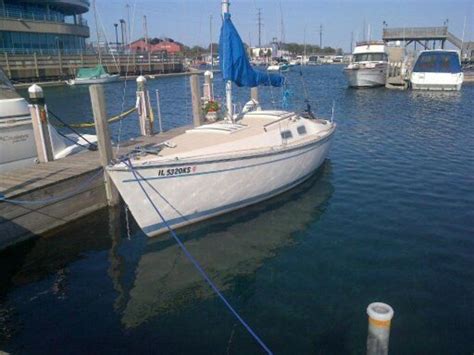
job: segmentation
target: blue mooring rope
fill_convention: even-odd
[[[174,239],[179,246],[201,275],[213,290],[219,297],[230,311],[240,322],[259,344],[264,349],[267,354],[273,354],[272,352],[260,338],[237,312],[227,300],[206,273],[195,258],[191,254],[186,248],[180,239],[168,223],[159,210],[143,186],[137,175],[144,179],[142,175],[136,171],[131,162],[130,159],[127,159],[128,163],[124,161],[125,164],[130,167],[135,179],[140,186],[145,195],[159,216]]]

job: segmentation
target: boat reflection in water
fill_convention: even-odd
[[[179,230],[179,234],[191,254],[195,257],[222,291],[230,290],[238,277],[254,274],[268,258],[276,256],[279,250],[295,243],[294,233],[302,231],[317,220],[324,211],[333,191],[330,181],[331,167],[330,162],[326,161],[317,173],[299,187],[265,202],[222,216],[218,218]],[[214,298],[214,294],[176,244],[169,238],[160,237],[147,240],[145,248],[135,270],[135,279],[127,295],[126,286],[118,287],[117,279],[113,280],[119,295],[115,304],[121,314],[122,324],[127,328],[134,328],[153,317],[176,311],[196,301]],[[116,274],[118,278],[124,280],[123,276]],[[115,266],[115,270],[124,269]]]

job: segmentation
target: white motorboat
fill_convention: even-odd
[[[410,81],[412,89],[419,90],[437,90],[460,91],[464,79],[464,75],[462,71],[459,52],[454,50],[441,50],[427,50],[420,52],[411,74]]]
[[[288,72],[290,68],[290,66],[286,63],[282,62],[278,62],[280,63],[273,64],[267,67],[267,71],[272,72]]]
[[[104,84],[118,81],[121,77],[117,74],[110,74],[106,72],[105,68],[101,65],[97,65],[96,67],[92,68],[80,68],[76,74],[76,78],[66,81],[67,85],[83,85],[100,84]]]
[[[37,154],[33,130],[30,113],[27,101],[16,93],[15,89],[0,68],[0,172],[5,172],[34,164],[37,158]],[[88,135],[82,135],[86,140],[74,134],[68,134],[65,138],[59,135],[55,128],[50,125],[49,130],[55,159],[59,159],[76,152],[82,151],[90,143],[86,142],[96,142],[96,136]]]
[[[294,112],[278,111],[264,111],[254,102],[253,109],[234,115],[231,91],[233,81],[240,86],[270,85],[281,86],[285,80],[279,75],[255,71],[248,61],[244,47],[227,11],[223,11],[224,15],[220,44],[221,72],[226,84],[227,120],[194,128],[164,144],[153,154],[146,154],[150,149],[136,156],[132,156],[106,169],[139,225],[149,237],[166,231],[168,226],[179,227],[209,218],[265,200],[292,188],[307,179],[319,168],[326,158],[336,129],[336,124],[328,120],[309,118]],[[223,9],[227,8],[228,2],[223,0]]]
[[[344,70],[348,83],[349,87],[371,87],[384,86],[386,82],[386,77],[388,65],[388,54],[384,42],[380,41],[367,41],[365,42],[358,42],[353,52],[352,61]]]

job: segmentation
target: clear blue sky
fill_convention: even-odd
[[[449,30],[460,38],[463,32],[464,21],[466,20],[465,39],[474,40],[474,0],[323,0],[231,0],[231,9],[233,20],[245,42],[255,45],[258,41],[257,22],[257,8],[261,8],[263,21],[262,42],[267,43],[274,37],[280,37],[281,29],[281,13],[283,13],[284,33],[287,42],[296,42],[303,43],[305,31],[307,43],[319,44],[319,26],[323,24],[323,46],[331,46],[348,50],[352,31],[356,40],[362,39],[364,22],[371,27],[371,39],[381,39],[383,21],[387,22],[389,27],[432,26],[441,26],[448,19]],[[115,42],[114,25],[121,18],[128,19],[126,4],[130,4],[130,17],[132,25],[132,39],[143,37],[143,15],[147,15],[149,37],[170,37],[187,45],[196,45],[207,46],[210,38],[210,15],[213,15],[213,38],[216,43],[220,26],[220,0],[96,0],[100,25],[105,29],[106,37],[109,42]],[[91,27],[91,39],[95,40],[96,36],[92,11],[85,15]]]

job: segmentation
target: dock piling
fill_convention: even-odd
[[[140,125],[140,129],[141,135],[146,136],[153,136],[153,115],[150,103],[150,99],[149,94],[146,88],[147,79],[141,75],[136,79],[137,85],[137,94],[138,112]]]
[[[161,108],[160,96],[159,89],[157,89],[155,90],[156,96],[157,113],[159,128],[159,132],[162,133],[163,133],[162,123]]]
[[[258,87],[252,87],[251,90],[251,100],[252,100],[256,102],[260,101],[259,100],[258,89]]]
[[[210,71],[206,71],[204,74],[204,83],[203,88],[204,94],[204,98],[206,101],[210,101],[213,100],[213,82],[212,84],[213,78],[213,73]]]
[[[191,75],[190,78],[192,101],[193,123],[194,127],[197,127],[201,125],[203,121],[203,114],[201,104],[201,91],[199,85],[199,78],[197,74],[195,75]]]
[[[89,88],[94,119],[96,129],[100,163],[104,169],[109,165],[113,158],[113,153],[107,121],[106,109],[103,86],[101,85],[91,85]],[[109,176],[106,170],[104,173],[104,180],[108,206],[116,206],[119,202],[119,195],[117,190]]]
[[[387,355],[388,353],[389,340],[391,321],[394,314],[392,307],[387,304],[379,302],[375,302],[370,304],[367,308],[368,320],[367,354],[368,355]]]
[[[32,118],[32,122],[37,153],[39,162],[42,163],[48,162],[54,160],[54,156],[48,120],[47,107],[45,103],[43,89],[38,85],[35,84],[29,87],[28,91],[31,103],[29,106],[30,113]]]

